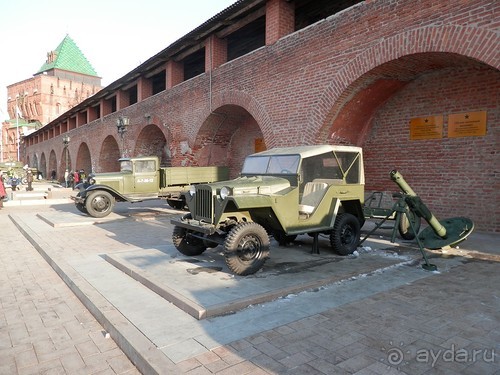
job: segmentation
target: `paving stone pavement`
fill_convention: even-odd
[[[494,256],[466,258],[458,251],[432,260],[440,263],[439,271],[395,288],[380,292],[232,342],[175,364],[167,373],[192,374],[404,374],[500,374],[500,293],[498,286],[500,281],[498,237],[489,237]],[[0,374],[63,373],[73,374],[114,373],[139,373],[111,339],[106,337],[103,329],[32,246],[17,230],[8,217],[7,212],[23,215],[34,214],[29,208],[12,208],[0,210],[0,302]],[[147,238],[138,236],[132,242],[133,247],[147,244]],[[99,243],[99,238],[89,238],[90,243]],[[84,227],[87,234],[92,232],[92,227]],[[35,210],[51,210],[50,206]],[[453,261],[454,267],[445,267]],[[295,308],[292,302],[286,308]]]
[[[108,337],[102,327],[88,311],[56,273],[26,239],[20,234],[3,209],[0,214],[0,374],[139,374],[135,367],[117,346],[113,339]]]

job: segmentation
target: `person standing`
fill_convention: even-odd
[[[32,185],[33,179],[33,175],[31,169],[28,169],[26,173],[27,173],[27,191],[32,191],[33,189]]]
[[[3,179],[3,175],[2,177],[3,172],[1,170],[0,172],[0,209],[3,208],[3,201],[6,197],[7,195],[4,184]]]
[[[73,175],[73,181],[74,185],[73,188],[78,184],[80,180],[79,178],[79,174],[78,170],[75,170],[75,171]]]

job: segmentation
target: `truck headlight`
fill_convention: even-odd
[[[219,194],[220,196],[223,200],[227,198],[227,197],[231,195],[231,189],[225,186],[223,187],[222,187]]]
[[[189,194],[191,197],[195,195],[196,191],[196,189],[194,185],[191,185],[189,188]]]

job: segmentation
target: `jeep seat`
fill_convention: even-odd
[[[312,214],[312,213],[319,203],[323,197],[328,187],[328,184],[324,182],[308,182],[304,187],[303,195],[301,201],[299,205],[299,214],[308,216]]]

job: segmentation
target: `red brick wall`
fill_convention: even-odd
[[[500,74],[487,69],[458,69],[451,68],[438,72],[425,74],[409,84],[395,96],[389,100],[373,119],[373,125],[364,146],[365,153],[366,183],[367,190],[396,191],[400,190],[389,178],[389,173],[393,168],[399,170],[413,189],[439,219],[458,216],[470,217],[480,229],[494,231],[500,231],[498,219],[500,196],[500,188],[498,178],[498,167],[500,163],[498,144],[500,137],[498,125],[499,119],[498,103],[500,88]],[[455,138],[447,138],[448,123],[447,114],[487,110],[488,127],[486,136]],[[410,140],[408,119],[414,117],[424,117],[428,115],[444,115],[443,139]]]
[[[112,136],[120,146],[115,124],[117,116],[128,115],[131,119],[125,142],[130,151],[144,149],[136,142],[145,142],[141,132],[147,125],[159,127],[153,134],[163,134],[167,153],[172,165],[203,165],[207,162],[230,164],[233,175],[240,167],[244,156],[253,152],[255,139],[262,138],[268,148],[279,146],[320,143],[342,143],[364,145],[367,170],[367,189],[398,189],[387,177],[391,168],[397,167],[438,217],[471,216],[480,230],[500,231],[498,204],[498,90],[500,3],[487,0],[449,1],[421,0],[365,2],[282,38],[267,46],[220,66],[208,73],[180,83],[181,63],[173,64],[177,69],[167,69],[167,90],[72,131],[70,148],[71,160],[87,160],[76,155],[80,142],[86,142],[94,169],[101,169],[100,154],[105,137]],[[473,110],[488,112],[488,131],[487,136],[410,142],[408,138],[408,123],[411,118],[429,115],[454,113]],[[62,150],[61,136],[28,148],[29,160],[39,160],[43,151],[48,157],[50,149]],[[217,130],[218,118],[221,113],[232,119]],[[148,123],[144,114],[149,114],[156,119]]]

